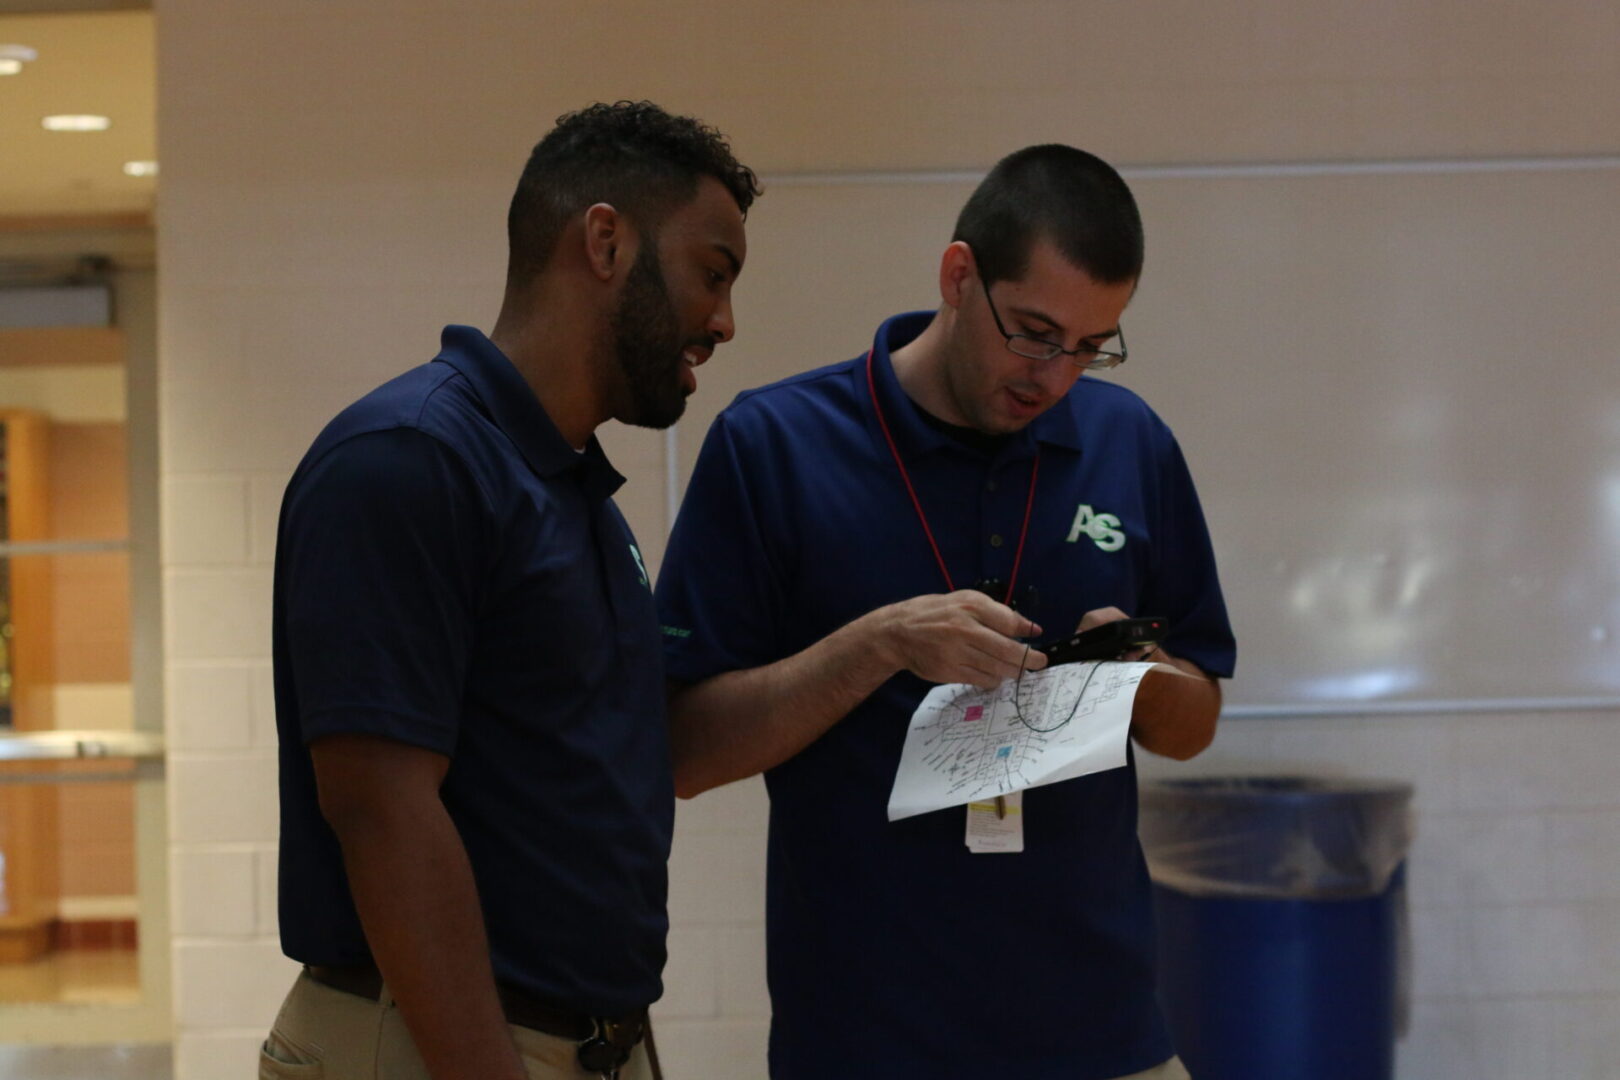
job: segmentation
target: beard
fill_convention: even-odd
[[[687,398],[680,374],[685,363],[676,316],[658,260],[655,240],[649,236],[626,278],[618,306],[610,317],[609,332],[625,398],[619,420],[637,426],[660,429],[673,425],[683,414]]]

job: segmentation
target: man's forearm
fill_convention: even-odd
[[[441,802],[415,811],[357,815],[339,828],[347,874],[369,946],[433,1080],[522,1080],[526,1075],[507,1026],[495,990],[486,935],[473,875],[460,837]]]
[[[686,799],[717,786],[760,773],[788,759],[815,741],[900,669],[898,663],[878,647],[880,610],[858,619],[794,656],[760,667],[723,673],[692,685],[673,689],[670,706],[671,741],[677,794]]]
[[[1219,684],[1191,662],[1161,653],[1156,659],[1174,666],[1181,674],[1151,670],[1141,681],[1133,706],[1131,733],[1138,744],[1151,752],[1179,760],[1187,760],[1202,752],[1213,740],[1221,704]]]

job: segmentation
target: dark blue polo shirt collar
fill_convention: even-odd
[[[453,324],[445,327],[441,335],[441,352],[434,360],[449,364],[466,377],[483,406],[536,474],[548,478],[582,468],[581,485],[593,499],[607,499],[625,482],[606,457],[593,434],[582,454],[568,444],[512,362],[484,333],[475,328]]]
[[[912,341],[930,324],[935,315],[933,311],[915,311],[892,316],[880,325],[873,342],[873,378],[884,415],[898,445],[905,455],[921,455],[943,448],[959,446],[949,436],[931,426],[919,415],[920,407],[911,400],[899,383],[892,366],[891,353]],[[1065,399],[1041,414],[1004,447],[998,457],[1013,459],[1032,456],[1037,442],[1080,451],[1081,440],[1073,409]],[[866,365],[864,357],[855,370],[862,398],[866,396]],[[883,437],[869,398],[866,402],[874,437],[882,444]]]

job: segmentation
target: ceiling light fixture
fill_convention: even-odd
[[[107,130],[110,126],[110,120],[107,116],[64,114],[47,116],[42,119],[42,125],[46,130],[56,132],[86,132]]]
[[[13,60],[20,62],[30,62],[37,59],[37,51],[27,46],[15,44],[0,44],[0,59]]]
[[[0,57],[0,76],[16,75],[21,72],[23,64],[21,60],[13,58],[4,57]]]
[[[134,161],[126,162],[123,166],[123,172],[127,175],[133,177],[148,177],[155,176],[158,172],[158,162],[148,160],[146,161]]]

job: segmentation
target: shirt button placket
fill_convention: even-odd
[[[996,477],[993,466],[987,469],[981,492],[981,513],[985,526],[1000,527],[1004,525],[1001,516],[1001,485]],[[1000,531],[990,531],[986,537],[987,547],[982,549],[981,577],[992,579],[1005,576],[1005,568],[1001,566],[1002,558],[998,553],[1006,541]]]

